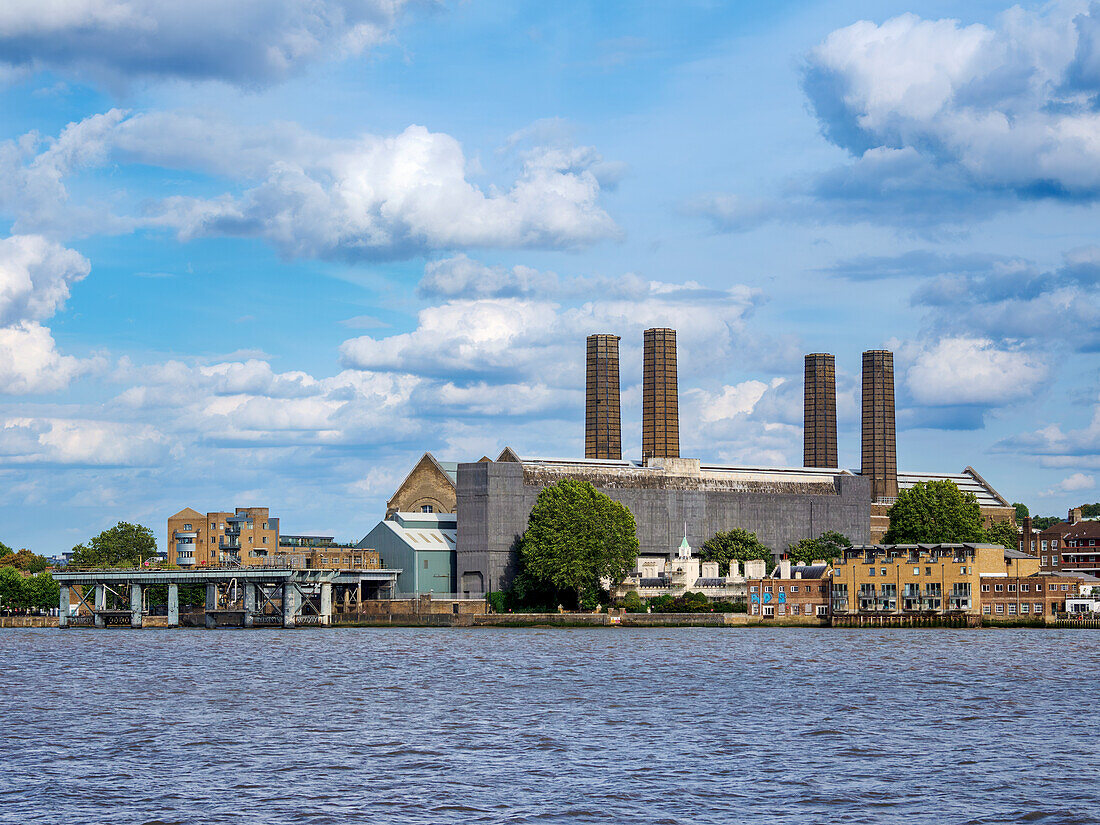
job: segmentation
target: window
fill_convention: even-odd
[[[772,591],[772,586],[768,585],[764,587],[764,592],[767,593],[771,593]]]
[[[184,523],[184,530],[187,531],[191,531],[192,529],[192,524],[188,523]]]
[[[1025,583],[1026,584],[1021,584],[1020,588],[1021,592],[1029,592],[1030,585]]]
[[[1043,556],[1041,559],[1041,563],[1044,567],[1049,565],[1049,560],[1047,556]]]
[[[1003,592],[1004,586],[1001,584],[996,584],[994,587],[995,592]]]
[[[1051,541],[1051,548],[1053,549],[1057,549],[1058,547],[1058,541],[1059,540],[1055,539]]]
[[[1038,592],[1042,592],[1044,586],[1040,583],[1036,583],[1035,588],[1037,593]]]
[[[427,570],[429,566],[429,563],[427,559],[425,559],[423,565],[424,569]]]
[[[1048,549],[1048,541],[1046,540],[1042,540],[1041,543],[1041,548],[1042,552],[1046,552]]]
[[[220,522],[218,530],[219,529],[224,530],[225,528],[225,524]]]
[[[749,590],[750,590],[751,593],[756,593],[757,591],[757,586],[750,586]]]
[[[1001,603],[997,603],[996,606],[996,613],[999,614],[1003,614],[1004,612],[1004,605]]]
[[[266,536],[265,535],[262,539],[262,543],[267,544],[268,542],[268,537]]]
[[[881,568],[881,575],[884,577],[888,575],[888,573],[887,568]]]
[[[764,606],[763,611],[763,616],[774,616],[775,610],[773,606]]]
[[[779,593],[783,593],[785,592],[785,588],[782,584],[778,586],[778,591]]]
[[[1034,602],[1034,614],[1040,615],[1044,613],[1043,606],[1043,602]]]
[[[1062,592],[1063,591],[1067,591],[1069,585],[1065,584],[1061,584],[1060,588]]]
[[[251,543],[253,542],[253,537],[251,536],[248,537],[248,542]]]
[[[988,584],[982,584],[981,587],[981,592],[989,592],[990,588]]]
[[[434,513],[434,509],[433,505],[422,505],[421,510],[422,513]]]
[[[817,608],[817,616],[826,616],[827,607],[823,605],[819,605]]]
[[[798,593],[799,591],[799,586],[795,585],[792,585],[790,589],[791,594],[792,593]]]
[[[790,615],[799,615],[800,611],[798,605],[790,605]]]
[[[991,615],[991,607],[989,604],[985,604],[984,606],[983,604],[983,613],[987,615]]]
[[[212,522],[210,524],[210,528],[211,530],[215,530],[216,528],[216,523]]]
[[[874,577],[876,574],[876,568],[872,567],[868,569],[869,576]]]
[[[1020,603],[1020,614],[1029,614],[1030,605],[1026,602]]]
[[[913,575],[915,576],[919,576],[920,572],[920,571],[919,567],[914,567],[913,570]]]
[[[932,568],[930,567],[926,567],[925,570],[925,575],[927,576],[931,576],[932,574]]]
[[[262,522],[262,528],[263,530],[267,530],[269,529],[268,524],[268,522],[264,521],[266,522]]]
[[[1008,585],[1008,592],[1016,592],[1017,588],[1016,584],[1013,583]]]
[[[1011,615],[1016,615],[1016,607],[1017,607],[1015,603],[1010,603],[1008,606],[1008,613]]]

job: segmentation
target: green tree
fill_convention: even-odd
[[[788,550],[788,558],[794,563],[808,564],[815,560],[823,559],[831,563],[842,555],[844,549],[851,546],[850,539],[836,531],[827,531],[816,539],[802,539],[798,543],[789,545]]]
[[[1016,527],[1009,522],[996,522],[987,530],[986,542],[993,544],[998,544],[1008,549],[1017,549],[1019,541],[1019,537]]]
[[[41,572],[24,580],[24,594],[25,606],[37,609],[47,609],[59,607],[60,586],[49,573]]]
[[[897,501],[889,510],[890,526],[883,539],[884,543],[893,544],[984,542],[987,537],[982,525],[980,508],[974,493],[962,492],[951,480],[917,482],[909,489],[900,491]]]
[[[26,587],[23,575],[13,567],[7,566],[0,569],[0,609],[11,609],[24,607],[26,602]]]
[[[613,583],[620,581],[634,566],[639,548],[634,517],[627,507],[598,491],[589,482],[565,479],[542,490],[530,515],[527,529],[520,542],[519,553],[523,574],[530,582],[553,588],[562,596],[562,602],[578,606],[599,597],[601,578],[609,578]]]
[[[1033,529],[1044,530],[1063,521],[1063,517],[1053,516],[1036,516],[1038,517],[1033,517],[1032,522]]]
[[[1015,509],[1015,517],[1018,523],[1022,522],[1024,518],[1027,518],[1030,514],[1029,509],[1026,504],[1017,502],[1012,505]]]
[[[1082,516],[1085,518],[1092,518],[1100,515],[1100,503],[1095,503],[1091,504],[1085,504],[1081,506]]]
[[[149,528],[120,521],[116,526],[104,531],[91,539],[87,544],[82,544],[73,548],[72,565],[84,567],[116,567],[137,566],[146,560],[156,556],[157,548],[155,536]]]
[[[730,562],[735,560],[743,563],[750,560],[761,559],[765,560],[769,569],[774,566],[773,554],[770,548],[760,542],[755,533],[739,528],[717,533],[703,544],[698,554],[702,561],[717,562],[721,572],[728,570]]]
[[[644,613],[646,609],[645,603],[641,598],[637,591],[631,590],[621,599],[619,606],[629,613]]]

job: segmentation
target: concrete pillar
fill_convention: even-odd
[[[99,612],[106,609],[106,589],[105,585],[98,582],[95,586],[95,595],[94,599],[95,609],[95,626],[100,628],[105,627],[105,620]]]
[[[243,623],[244,627],[253,627],[254,623],[253,614],[255,613],[257,601],[255,584],[247,582],[243,585],[244,589],[243,593],[244,615]]]
[[[299,604],[299,593],[296,585],[291,582],[285,582],[283,586],[283,628],[291,628],[295,626],[295,616],[298,610]]]
[[[142,607],[143,587],[141,584],[131,583],[130,590],[131,627],[136,628],[142,627]]]
[[[331,623],[333,610],[332,587],[332,582],[322,582],[320,586],[320,610],[319,623],[322,625],[327,625]]]
[[[178,584],[168,584],[167,621],[168,627],[179,627],[179,609]]]
[[[67,628],[69,625],[70,601],[70,585],[64,584],[60,586],[59,605],[59,628]]]
[[[208,583],[206,587],[205,624],[206,628],[212,628],[216,627],[216,622],[211,613],[217,609],[217,590],[216,585],[212,583]]]

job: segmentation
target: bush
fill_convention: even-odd
[[[642,613],[646,612],[646,605],[637,592],[638,591],[630,591],[620,601],[619,606],[627,612],[632,613]]]
[[[507,602],[506,593],[498,591],[492,591],[487,593],[486,597],[490,610],[494,613],[504,613],[507,609],[506,604]]]

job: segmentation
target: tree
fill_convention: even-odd
[[[1029,509],[1026,504],[1016,502],[1012,505],[1015,509],[1015,517],[1017,522],[1020,523],[1030,515]]]
[[[983,528],[980,508],[974,493],[962,492],[951,480],[917,482],[909,489],[900,491],[897,501],[889,510],[890,526],[883,539],[884,543],[893,544],[984,542],[987,536]]]
[[[798,543],[789,545],[788,550],[788,557],[794,563],[808,564],[815,560],[823,559],[831,563],[842,555],[844,549],[851,546],[850,539],[836,531],[827,531],[816,539],[802,539]]]
[[[765,560],[769,569],[774,566],[773,554],[770,548],[760,542],[755,533],[739,528],[735,528],[731,530],[719,532],[705,542],[700,549],[698,555],[702,561],[717,562],[721,572],[728,569],[731,561],[735,560],[743,563],[750,560],[761,559]]]
[[[24,579],[24,598],[25,606],[37,609],[47,609],[59,607],[60,587],[51,574],[43,572],[28,578]]]
[[[0,609],[12,609],[25,607],[26,599],[26,588],[24,582],[24,576],[12,566],[0,568]]]
[[[2,548],[0,552],[0,567],[10,566],[20,570],[32,573],[39,573],[43,571],[50,565],[46,558],[33,553],[26,549],[22,549],[17,552],[13,552],[8,548]]]
[[[1042,531],[1065,520],[1061,517],[1055,516],[1047,516],[1045,517],[1033,517],[1032,522],[1032,528]]]
[[[568,602],[578,606],[599,596],[601,577],[620,582],[634,566],[639,548],[634,517],[627,507],[595,489],[589,482],[565,479],[540,491],[519,547],[520,561],[525,578],[535,584],[553,588],[562,596],[562,603]]]
[[[1082,512],[1082,517],[1087,518],[1092,518],[1100,515],[1100,503],[1094,503],[1092,504],[1083,504],[1080,508]]]
[[[76,566],[91,567],[113,567],[138,566],[147,559],[155,557],[157,552],[156,540],[152,531],[144,526],[120,521],[117,525],[93,537],[87,545],[82,544],[73,548],[72,564]]]
[[[998,544],[1008,549],[1017,549],[1019,540],[1019,536],[1015,527],[1009,522],[996,522],[986,531],[987,535],[986,540],[992,544]]]

